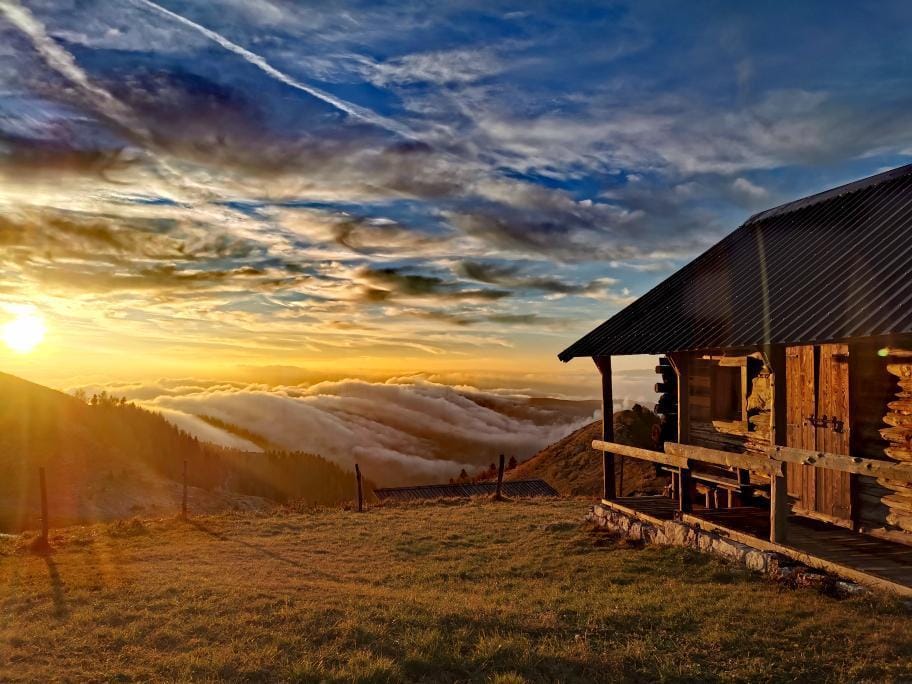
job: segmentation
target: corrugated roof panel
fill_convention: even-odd
[[[710,249],[558,355],[563,362],[578,356],[618,355],[761,346],[765,344],[798,344],[912,333],[912,164],[757,214]]]

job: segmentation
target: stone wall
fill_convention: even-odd
[[[816,586],[831,589],[841,594],[852,594],[865,589],[855,583],[836,579],[823,572],[807,567],[790,558],[774,552],[759,550],[715,532],[704,530],[693,525],[671,520],[656,524],[650,523],[602,504],[592,505],[586,519],[590,522],[615,532],[628,538],[654,544],[687,547],[698,551],[711,553],[729,561],[741,564],[753,571],[763,573],[777,580],[782,580],[800,586]]]

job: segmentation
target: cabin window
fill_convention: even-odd
[[[723,366],[717,365],[712,367],[712,397],[711,408],[712,420],[721,421],[734,421],[742,419],[742,398],[744,394],[744,388],[742,388],[742,373],[740,367]]]

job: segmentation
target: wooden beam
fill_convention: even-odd
[[[689,360],[685,353],[669,353],[666,357],[675,371],[677,378],[677,442],[686,443],[689,439],[689,365]]]
[[[779,445],[785,446],[787,442],[787,414],[786,351],[784,345],[770,345],[765,352],[766,361],[771,373],[770,378],[772,403],[770,433],[771,446]]]
[[[763,473],[771,476],[782,473],[782,464],[759,455],[723,451],[690,445],[665,442],[665,453],[685,458],[692,461],[700,461],[728,467],[740,468]]]
[[[614,443],[613,409],[612,378],[611,356],[596,356],[593,360],[601,375],[602,403],[603,422],[602,427],[602,442],[607,443]],[[614,452],[603,450],[603,498],[610,501],[616,497]]]
[[[636,458],[674,467],[683,468],[688,467],[688,459],[665,453],[637,447],[600,440],[594,440],[592,443],[592,448],[601,451]]]
[[[907,483],[912,483],[912,464],[890,462],[882,460],[860,458],[847,455],[827,453],[781,446],[769,447],[768,452],[771,458],[783,462],[814,466],[820,468],[864,475]]]
[[[786,472],[783,468],[781,474],[771,476],[770,499],[770,541],[774,543],[784,543],[787,539],[788,500]]]

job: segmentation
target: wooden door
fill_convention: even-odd
[[[816,347],[811,345],[786,348],[787,419],[787,446],[839,454],[848,454],[850,445],[849,356],[847,345],[828,344]],[[796,464],[787,464],[788,493],[795,498],[795,509],[838,522],[851,524],[851,476],[847,473]]]
[[[850,437],[849,402],[849,350],[847,345],[829,344],[819,346],[818,395],[817,407],[818,425],[816,432],[816,450],[829,453],[849,454]],[[851,477],[849,473],[819,468],[816,477],[816,511],[828,517],[846,521],[851,521]]]
[[[812,450],[816,449],[816,433],[813,423],[816,407],[816,352],[813,345],[790,347],[786,348],[786,372],[787,394],[786,406],[787,422],[787,446],[796,448]],[[787,468],[788,494],[796,498],[796,508],[807,510],[816,510],[816,471],[815,467],[788,463]]]

